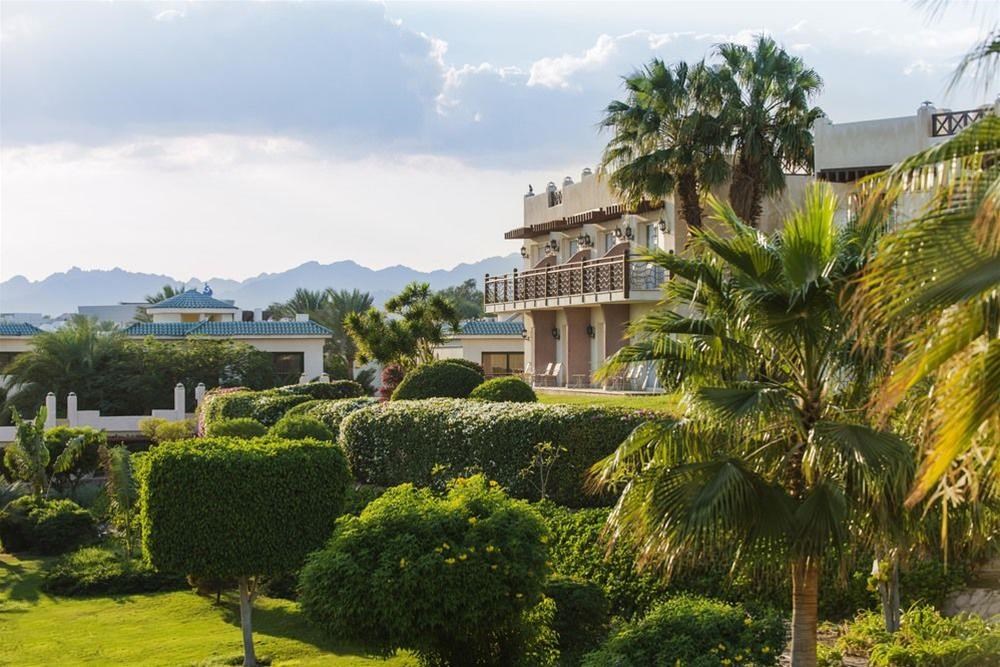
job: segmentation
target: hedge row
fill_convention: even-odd
[[[612,452],[638,424],[655,417],[649,412],[624,409],[534,404],[492,403],[448,398],[384,403],[359,410],[348,416],[341,424],[341,440],[357,482],[388,487],[407,482],[425,486],[451,478],[482,472],[519,498],[538,499],[542,494],[538,471],[533,466],[539,443],[550,442],[560,451],[549,472],[544,494],[551,500],[570,507],[607,505],[611,497],[589,495],[583,491],[584,472],[596,461]]]
[[[302,415],[317,419],[325,424],[335,435],[339,433],[341,422],[346,416],[355,411],[363,408],[378,404],[379,400],[371,397],[334,400],[319,400],[309,401],[295,406],[288,410],[286,416]]]
[[[200,423],[200,433],[210,432],[212,423],[225,419],[250,418],[266,426],[272,426],[292,408],[303,403],[321,400],[357,399],[364,396],[364,390],[360,385],[352,381],[343,380],[326,383],[317,382],[299,385],[291,385],[263,391],[240,390],[236,391],[218,392],[207,395],[202,407],[202,413]]]
[[[298,569],[308,552],[319,547],[332,531],[334,518],[340,515],[350,475],[340,448],[315,442],[298,442],[269,438],[250,440],[223,438],[203,438],[162,444],[148,452],[138,468],[143,549],[157,569],[216,577],[280,573]]]

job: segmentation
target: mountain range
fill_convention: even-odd
[[[179,280],[167,275],[132,272],[117,268],[109,270],[85,270],[75,267],[65,272],[56,273],[38,281],[31,281],[22,276],[15,276],[0,283],[0,312],[8,313],[17,312],[41,313],[53,316],[75,312],[79,305],[106,305],[124,302],[143,302],[146,295],[157,293],[166,283],[200,289],[207,281],[217,299],[233,299],[236,305],[244,309],[263,308],[274,302],[288,299],[296,288],[323,289],[329,287],[336,289],[358,289],[371,293],[378,305],[413,281],[428,282],[434,290],[459,284],[473,277],[481,289],[484,274],[504,273],[521,264],[520,255],[510,254],[457,265],[453,268],[424,272],[400,265],[374,270],[349,260],[330,263],[308,262],[282,272],[261,274],[241,281],[221,278]]]

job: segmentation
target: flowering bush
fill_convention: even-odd
[[[311,555],[300,576],[300,603],[307,616],[335,638],[360,644],[371,651],[387,656],[397,649],[412,649],[426,664],[510,664],[535,641],[526,635],[521,619],[542,601],[542,590],[547,572],[544,524],[528,504],[508,498],[497,486],[478,476],[456,481],[444,499],[407,484],[389,490],[357,516],[341,516],[326,548]]]
[[[688,667],[713,667],[731,665],[765,666],[777,664],[784,645],[785,629],[782,617],[770,614],[753,617],[741,606],[693,596],[679,596],[668,600],[656,607],[642,620],[625,626],[613,636],[597,651],[586,656],[582,664],[586,667],[645,667],[649,665],[684,665]]]
[[[391,401],[351,413],[341,424],[341,441],[358,482],[386,487],[408,482],[427,487],[437,479],[448,479],[480,472],[500,483],[512,496],[539,499],[538,476],[531,471],[538,443],[550,442],[561,451],[546,475],[546,497],[571,507],[610,504],[611,496],[594,496],[583,493],[583,475],[594,462],[612,452],[638,424],[654,417],[651,413],[627,409],[517,403],[496,403],[450,399],[431,399],[419,401]]]

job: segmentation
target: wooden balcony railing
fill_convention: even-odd
[[[980,108],[971,110],[937,113],[931,115],[932,122],[931,135],[935,137],[949,136],[957,133],[969,125],[983,118],[990,112],[990,108]]]
[[[486,276],[484,283],[484,301],[486,305],[508,304],[520,301],[572,296],[595,295],[609,293],[622,293],[622,298],[630,299],[630,293],[636,290],[656,290],[668,276],[662,268],[646,262],[637,262],[624,254],[615,256],[551,266],[496,276]]]

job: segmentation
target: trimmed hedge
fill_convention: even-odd
[[[293,440],[300,440],[309,439],[332,442],[336,439],[336,435],[320,421],[312,417],[301,415],[285,415],[269,431],[269,435],[278,438]]]
[[[527,503],[510,499],[494,484],[479,476],[457,481],[445,498],[407,484],[391,489],[369,505],[359,516],[342,516],[326,548],[311,555],[300,576],[300,604],[307,617],[336,639],[357,643],[377,654],[388,655],[400,648],[414,650],[426,665],[507,665],[532,643],[521,624],[522,615],[540,602],[547,569],[544,524]]]
[[[61,554],[97,540],[98,534],[95,518],[89,512],[70,500],[39,499],[29,495],[11,501],[0,513],[0,544],[6,552],[17,552],[26,551],[43,555]]]
[[[310,401],[295,406],[288,411],[285,416],[300,415],[311,417],[324,423],[335,435],[339,434],[341,422],[346,416],[355,411],[363,408],[378,404],[379,400],[372,397],[335,400],[322,400]]]
[[[210,437],[231,437],[249,439],[266,435],[268,431],[267,427],[253,419],[249,418],[235,418],[231,419],[225,419],[212,423],[208,427],[208,431],[207,435]]]
[[[614,499],[610,495],[596,496],[585,493],[582,487],[584,473],[593,463],[612,452],[637,425],[654,417],[651,413],[629,409],[517,403],[488,403],[467,400],[433,399],[421,401],[392,401],[356,411],[341,423],[341,441],[358,483],[388,486],[409,482],[425,487],[438,480],[481,472],[495,480],[516,497],[536,499],[541,495],[530,472],[536,446],[545,441],[565,448],[552,467],[545,495],[559,504],[574,507],[608,504]]]
[[[470,395],[470,399],[493,402],[537,402],[537,397],[531,386],[519,378],[510,376],[494,378],[485,382],[474,389]]]
[[[320,546],[332,531],[335,518],[340,515],[350,475],[341,449],[317,442],[299,442],[268,438],[245,440],[226,438],[206,438],[168,443],[148,452],[140,468],[140,500],[143,550],[157,569],[217,577],[276,574],[296,570],[310,551]]]
[[[359,398],[366,395],[364,388],[356,382],[349,380],[336,380],[329,382],[312,382],[304,384],[289,385],[278,388],[274,391],[291,394],[308,396],[314,400],[332,400],[354,398]]]
[[[462,364],[452,363],[448,361],[435,361],[420,365],[408,372],[393,393],[391,400],[417,400],[437,397],[466,398],[479,385],[483,382],[483,376],[475,371]]]
[[[751,615],[741,606],[693,596],[680,596],[666,601],[654,609],[642,620],[624,627],[612,637],[597,651],[588,655],[582,663],[584,667],[646,667],[652,665],[684,665],[688,667],[713,667],[731,664],[749,664],[761,667],[778,664],[785,642],[785,626],[782,618],[775,614]]]
[[[454,358],[450,359],[437,360],[442,363],[449,363],[458,365],[474,371],[483,379],[485,379],[485,372],[481,364],[462,358]]]
[[[298,394],[275,390],[253,391],[246,390],[216,394],[203,405],[203,432],[209,432],[212,424],[223,419],[250,418],[268,427],[272,426],[293,406],[312,400],[308,394]]]

